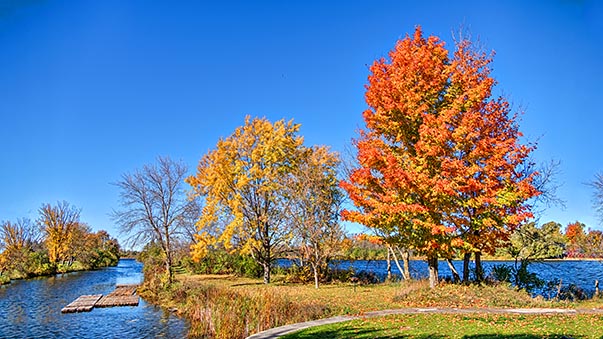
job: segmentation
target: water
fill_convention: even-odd
[[[139,307],[129,307],[95,308],[90,312],[62,314],[61,309],[82,294],[107,294],[114,290],[116,284],[129,284],[140,283],[142,279],[142,264],[133,260],[120,260],[118,266],[94,271],[70,273],[56,276],[14,281],[10,284],[0,287],[0,338],[185,338],[188,328],[185,321],[155,306],[147,304],[141,297]]]
[[[603,291],[603,262],[599,261],[580,261],[565,260],[561,261],[534,262],[529,265],[528,270],[537,274],[539,278],[546,282],[561,280],[563,285],[575,284],[584,290],[587,294],[592,295],[594,291],[594,284],[595,280],[601,281],[601,288]],[[384,260],[357,260],[355,261],[338,261],[332,264],[335,267],[341,269],[353,268],[357,272],[363,271],[375,273],[382,280],[387,276],[387,262]],[[411,276],[415,279],[428,278],[428,271],[427,262],[420,260],[410,260],[410,267]],[[511,261],[483,261],[482,263],[486,274],[490,273],[493,266],[503,264],[512,266],[515,263]],[[441,260],[438,265],[440,278],[451,277],[452,275],[447,263]],[[454,265],[458,272],[462,274],[463,261],[453,261]],[[392,260],[392,274],[400,276],[399,270]],[[291,263],[286,260],[280,260],[278,265],[286,267]],[[537,290],[535,294],[544,293],[544,290]],[[470,267],[474,269],[473,263]]]

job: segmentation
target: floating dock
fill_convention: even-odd
[[[89,312],[95,307],[133,306],[137,306],[139,303],[139,297],[135,293],[138,285],[117,285],[115,290],[109,294],[104,296],[102,294],[92,295],[82,295],[61,310],[62,313]]]
[[[98,294],[94,295],[83,295],[79,297],[75,300],[66,306],[60,311],[63,313],[90,312],[92,309],[102,296],[102,294]]]
[[[109,294],[101,298],[95,305],[95,307],[103,307],[126,306],[137,306],[139,303],[139,297],[135,293],[137,285],[117,285],[115,290]]]

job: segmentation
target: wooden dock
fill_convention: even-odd
[[[95,307],[102,307],[125,306],[137,306],[139,303],[139,297],[135,293],[137,285],[117,285],[115,290],[109,294],[103,297],[96,303]]]
[[[102,296],[102,294],[98,294],[94,295],[83,295],[79,297],[75,300],[66,306],[60,311],[63,313],[87,312],[92,311],[92,309]]]
[[[139,296],[135,294],[138,285],[117,285],[115,290],[109,294],[104,296],[102,294],[92,295],[83,295],[79,297],[71,303],[64,307],[61,311],[63,313],[88,312],[92,310],[95,307],[133,306],[138,306],[139,302]]]

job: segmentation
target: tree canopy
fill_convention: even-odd
[[[290,121],[279,120],[273,123],[265,119],[247,117],[244,126],[238,127],[230,137],[219,140],[215,149],[204,155],[199,163],[196,175],[188,177],[187,181],[193,188],[196,195],[205,197],[205,204],[202,215],[197,224],[199,229],[198,242],[192,247],[193,257],[199,259],[205,255],[208,247],[220,244],[228,250],[251,254],[264,268],[264,283],[270,283],[270,265],[285,249],[285,242],[291,237],[291,229],[286,226],[288,205],[286,180],[295,169],[303,146],[303,138],[297,135],[300,126]]]
[[[517,227],[532,216],[528,200],[539,193],[532,183],[536,173],[522,170],[529,165],[528,157],[534,146],[521,145],[517,117],[504,97],[493,97],[492,91],[495,81],[490,75],[492,55],[481,52],[469,40],[462,38],[456,42],[452,55],[445,49],[443,41],[434,36],[425,37],[418,26],[413,35],[402,39],[389,54],[389,59],[376,60],[371,67],[365,97],[369,108],[363,112],[365,127],[355,142],[358,165],[341,184],[358,209],[345,211],[344,218],[396,235],[402,245],[427,256],[430,268],[430,282],[433,287],[437,282],[437,257],[451,257],[455,250],[478,253],[491,253],[505,242]]]

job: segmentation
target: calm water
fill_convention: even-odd
[[[188,329],[186,324],[182,319],[149,304],[140,299],[140,304],[136,307],[95,308],[91,312],[62,314],[60,309],[83,294],[107,294],[114,290],[116,284],[140,283],[142,279],[142,265],[134,260],[120,260],[118,266],[95,271],[71,273],[57,276],[15,281],[8,285],[0,287],[0,338],[185,338]]]

